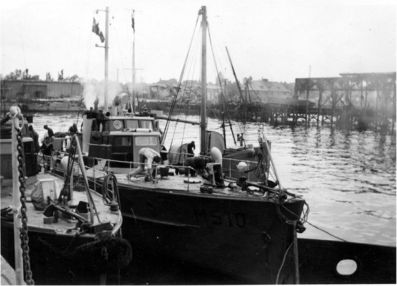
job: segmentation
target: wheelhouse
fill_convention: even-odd
[[[89,157],[99,159],[111,159],[111,166],[124,167],[130,166],[135,167],[133,163],[138,161],[138,153],[141,148],[148,147],[160,153],[161,132],[160,134],[157,121],[153,117],[134,116],[114,116],[100,120],[93,118],[87,118],[85,115],[83,123],[83,152]]]

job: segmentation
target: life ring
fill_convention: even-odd
[[[119,120],[114,120],[113,123],[114,128],[117,130],[121,129],[123,126],[122,122]]]

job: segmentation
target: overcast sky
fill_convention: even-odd
[[[46,72],[51,72],[54,77],[62,68],[66,77],[75,74],[85,78],[104,79],[104,49],[94,47],[100,40],[91,30],[93,16],[97,18],[104,33],[105,13],[94,11],[109,6],[111,23],[109,41],[109,79],[116,79],[118,71],[120,81],[131,81],[132,45],[131,10],[135,9],[137,81],[154,82],[160,79],[179,78],[200,7],[206,5],[215,55],[219,69],[231,80],[232,76],[225,52],[225,45],[229,50],[239,78],[251,76],[255,79],[266,78],[271,80],[293,82],[296,77],[311,77],[337,76],[344,72],[387,72],[396,71],[396,1],[380,0],[373,1],[297,0],[274,1],[258,0],[239,1],[233,0],[166,0],[106,1],[2,0],[0,4],[1,32],[1,46],[0,73],[4,75],[16,69],[29,68],[30,74],[37,74],[44,78]],[[198,79],[199,72],[192,71],[199,66],[191,62],[186,73],[192,79]],[[214,82],[215,76],[211,53],[209,49],[209,80]],[[198,58],[199,48],[198,39],[192,50],[192,58]]]

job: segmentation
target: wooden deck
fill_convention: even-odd
[[[14,270],[3,257],[2,255],[1,257],[1,285],[16,285],[16,281],[15,272]]]
[[[74,228],[78,220],[70,219],[65,219],[61,216],[56,223],[52,223],[44,224],[44,218],[43,211],[35,209],[31,199],[31,194],[39,180],[41,181],[52,180],[55,182],[56,190],[56,198],[58,197],[63,186],[63,179],[48,173],[43,173],[36,175],[38,176],[29,177],[26,182],[26,189],[28,224],[29,230],[38,230],[41,232],[45,232],[64,235],[75,235],[76,230]],[[92,191],[91,192],[101,222],[109,222],[118,229],[121,225],[122,220],[121,213],[117,211],[115,212],[110,211],[109,206],[105,206],[100,195]],[[12,185],[3,185],[1,192],[1,207],[2,209],[12,205]],[[86,202],[88,201],[86,193],[87,192],[75,191],[73,193],[73,199],[70,205],[75,206],[81,201]],[[98,219],[94,216],[94,225],[98,223]]]
[[[153,182],[146,182],[144,179],[144,175],[139,175],[130,179],[126,178],[129,170],[131,169],[125,168],[111,168],[115,175],[119,186],[125,186],[130,187],[133,189],[139,189],[143,188],[150,191],[188,195],[218,197],[228,197],[232,199],[259,200],[269,200],[269,193],[264,193],[256,187],[250,187],[254,191],[250,192],[245,191],[240,187],[234,184],[233,188],[228,185],[236,181],[224,180],[225,188],[212,186],[212,193],[210,194],[201,192],[200,187],[204,184],[212,184],[201,176],[189,177],[185,175],[171,175],[165,178],[160,178],[159,174]],[[87,176],[90,180],[104,178],[107,174],[103,171],[101,171],[99,166],[95,166],[94,168],[91,168],[86,171]]]

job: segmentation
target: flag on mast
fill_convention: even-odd
[[[133,30],[135,33],[135,25],[134,14],[135,10],[133,10],[131,18],[131,22],[132,20],[131,25]]]
[[[99,23],[95,21],[97,20],[94,17],[93,19],[92,32],[99,36],[100,39],[102,43],[105,41],[105,38],[103,34],[100,30],[99,27]]]

